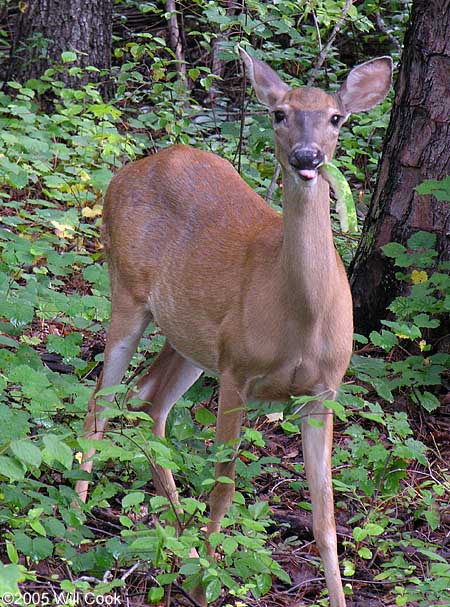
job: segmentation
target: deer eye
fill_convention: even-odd
[[[342,116],[338,114],[334,114],[331,118],[330,121],[333,126],[338,126],[342,118]]]
[[[281,123],[284,119],[285,121],[286,116],[285,112],[281,111],[275,111],[273,114],[275,123]]]

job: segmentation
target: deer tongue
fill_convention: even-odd
[[[317,171],[313,169],[314,170],[306,169],[302,169],[298,171],[299,175],[305,180],[310,180],[314,179],[317,175]]]

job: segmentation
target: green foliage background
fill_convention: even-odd
[[[172,143],[186,143],[211,150],[239,165],[244,178],[264,196],[271,182],[274,164],[271,130],[265,112],[250,99],[243,116],[240,68],[234,51],[237,39],[250,40],[258,55],[273,65],[294,86],[305,82],[317,58],[319,41],[326,41],[342,12],[343,0],[319,0],[309,3],[248,1],[244,12],[230,16],[220,2],[196,0],[185,11],[190,93],[177,78],[173,54],[163,34],[125,30],[114,39],[114,99],[105,103],[94,83],[77,90],[66,90],[58,78],[62,69],[78,73],[73,52],[64,53],[59,64],[38,79],[21,84],[12,81],[0,95],[0,346],[0,513],[1,539],[0,594],[37,587],[42,594],[45,582],[65,591],[119,592],[123,598],[139,583],[146,601],[157,604],[172,583],[188,590],[202,580],[211,603],[224,594],[229,605],[240,599],[260,604],[272,585],[286,590],[290,583],[282,557],[302,545],[271,522],[272,513],[287,497],[304,510],[310,505],[295,496],[306,489],[301,463],[296,458],[287,466],[280,455],[269,453],[266,436],[256,426],[274,433],[274,406],[268,402],[251,406],[238,467],[238,491],[222,532],[210,538],[221,559],[212,563],[205,555],[201,529],[207,519],[205,501],[212,484],[214,462],[230,456],[230,450],[212,448],[215,416],[206,404],[214,398],[215,384],[211,378],[200,380],[178,404],[169,422],[168,440],[155,440],[148,415],[123,408],[124,389],[116,388],[116,401],[107,411],[112,430],[98,447],[93,488],[87,507],[74,508],[74,481],[82,476],[76,462],[89,443],[80,435],[87,402],[94,385],[92,374],[101,362],[104,331],[109,315],[108,281],[99,241],[102,196],[112,175],[125,162]],[[395,260],[408,294],[393,301],[381,331],[355,338],[359,345],[337,403],[330,403],[338,419],[339,440],[334,457],[337,510],[354,531],[342,543],[346,590],[350,595],[368,573],[396,605],[450,605],[450,568],[434,538],[444,535],[442,517],[450,484],[438,452],[415,436],[408,411],[438,411],[440,383],[449,365],[449,355],[437,349],[432,335],[450,308],[448,267],[436,267],[433,235],[421,232],[413,235],[406,247],[392,242],[383,252]],[[334,91],[346,72],[345,62],[357,63],[380,53],[399,57],[390,37],[375,29],[375,14],[380,13],[391,36],[401,38],[408,15],[407,3],[369,0],[352,7],[316,81]],[[361,211],[369,199],[391,100],[367,114],[353,117],[341,136],[338,161],[351,183]],[[183,516],[175,513],[151,488],[151,460],[172,468],[182,488]],[[132,363],[131,378],[164,342],[152,325]],[[158,22],[166,20],[160,2],[122,2],[115,8],[129,7]],[[278,433],[296,436],[300,400],[284,410]],[[208,66],[213,40],[220,40],[220,57],[225,63],[224,80],[219,82]],[[350,261],[356,241],[339,234],[336,221],[336,241],[344,260]],[[259,501],[258,484],[268,477],[284,488]],[[422,184],[422,193],[436,192],[450,200],[448,181]],[[309,598],[311,604],[328,604],[317,588]],[[205,104],[211,86],[219,88],[214,106]],[[174,525],[178,516],[183,533],[177,538]],[[109,524],[97,512],[113,512]],[[156,513],[160,522],[148,525],[148,518]],[[191,558],[191,547],[197,547],[201,558]],[[44,109],[49,98],[53,99],[50,112]],[[271,204],[280,204],[278,189]]]

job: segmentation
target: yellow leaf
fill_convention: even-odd
[[[82,216],[86,218],[91,218],[99,216],[102,214],[102,206],[100,205],[94,205],[93,209],[89,207],[84,207],[82,210]]]
[[[74,237],[74,229],[71,225],[59,223],[59,222],[52,220],[51,223],[54,226],[56,235],[60,238],[65,238],[70,239]]]
[[[282,421],[283,419],[283,412],[281,411],[282,412],[277,412],[266,414],[266,419],[270,422]]]
[[[421,271],[413,270],[411,273],[411,279],[413,284],[419,284],[424,282],[428,279],[428,275],[425,271]]]
[[[88,182],[90,180],[90,176],[86,171],[82,170],[79,174],[79,176],[80,180],[84,182]]]
[[[421,351],[424,351],[426,348],[427,344],[425,340],[420,340],[419,345]]]

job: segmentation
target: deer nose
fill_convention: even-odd
[[[298,170],[311,170],[315,171],[324,161],[324,155],[318,148],[295,147],[291,152],[288,159],[291,166]]]

